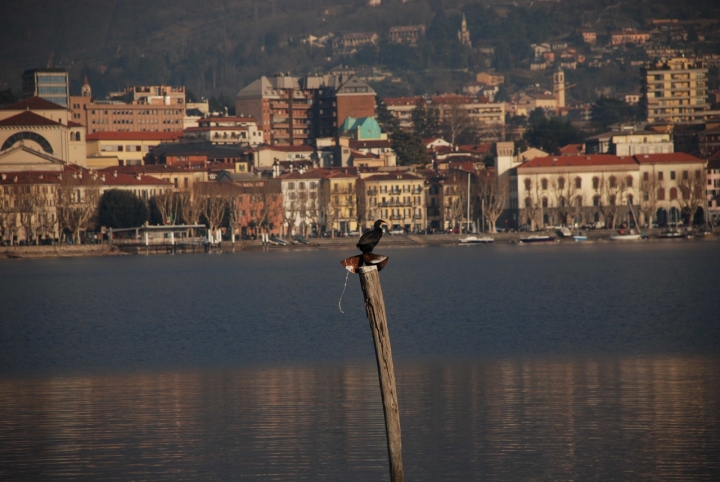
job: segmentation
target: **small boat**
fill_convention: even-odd
[[[271,244],[279,246],[285,246],[290,244],[288,241],[274,236],[269,236],[267,241]]]
[[[637,233],[633,228],[628,231],[623,229],[619,229],[617,234],[610,236],[610,240],[615,241],[634,241],[638,240],[643,239],[643,235],[641,233]]]
[[[486,236],[482,237],[470,236],[460,239],[459,242],[461,244],[488,244],[494,242],[494,238]]]
[[[565,238],[569,238],[572,237],[572,232],[568,227],[564,226],[560,228],[555,231],[561,236]]]
[[[558,240],[552,236],[546,235],[534,235],[526,237],[520,238],[518,242],[519,244],[534,243],[548,243],[555,242]]]
[[[587,241],[587,236],[585,235],[581,232],[580,232],[577,234],[572,236],[574,241],[576,242],[580,242]]]
[[[672,228],[664,231],[657,235],[658,238],[665,239],[676,239],[683,238],[685,235],[682,233],[676,228]]]
[[[309,240],[304,237],[300,235],[296,235],[292,238],[294,238],[294,240],[301,244],[305,244],[305,245],[309,244]]]

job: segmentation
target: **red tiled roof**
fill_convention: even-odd
[[[205,118],[198,119],[198,122],[252,122],[256,122],[255,118],[251,117],[209,117]]]
[[[100,176],[98,179],[102,185],[112,186],[123,185],[162,185],[173,186],[171,182],[143,174],[133,175],[126,174],[118,172],[116,176],[114,172],[104,173],[104,181]]]
[[[418,96],[416,97],[411,97],[389,98],[385,98],[384,100],[387,106],[405,106],[416,105],[418,101],[422,99],[422,97]]]
[[[553,156],[537,157],[522,164],[516,169],[547,167],[566,167],[571,166],[575,167],[584,166],[628,165],[632,165],[636,164],[634,158],[629,156],[624,156],[620,157],[608,154],[595,154],[597,155],[577,156]]]
[[[483,143],[485,144],[467,145],[462,145],[458,148],[460,152],[464,152],[478,154],[485,154],[492,151],[493,144],[489,143]]]
[[[82,124],[74,122],[75,121],[68,121],[68,127],[85,127]]]
[[[0,110],[69,110],[62,106],[46,100],[39,97],[35,96],[1,108]]]
[[[418,175],[405,172],[400,173],[388,173],[376,174],[368,177],[363,180],[367,181],[380,181],[403,180],[423,180],[424,178]]]
[[[355,149],[366,148],[392,148],[392,141],[388,140],[350,140],[349,144],[351,148]]]
[[[87,134],[87,141],[94,140],[158,140],[162,141],[169,140],[176,140],[182,136],[182,132],[178,131],[172,132],[126,132],[104,131]]]
[[[314,179],[323,178],[328,175],[327,171],[320,169],[313,169],[305,172],[306,173],[293,172],[279,176],[279,178],[284,179]]]
[[[653,154],[645,154],[635,155],[634,157],[639,164],[656,163],[701,163],[704,161],[689,154],[680,152],[675,153]]]
[[[39,125],[57,126],[64,125],[34,113],[28,110],[20,113],[4,120],[0,121],[0,126],[41,126]]]
[[[581,154],[583,151],[583,144],[570,144],[560,148],[560,151],[561,155],[574,155]]]
[[[313,152],[316,150],[312,146],[306,145],[291,146],[279,145],[275,145],[271,146],[263,146],[259,147],[259,150],[270,150],[282,152]]]
[[[190,127],[184,129],[184,132],[207,132],[212,130],[243,131],[249,131],[248,127],[242,126],[232,125],[234,126],[212,126]]]

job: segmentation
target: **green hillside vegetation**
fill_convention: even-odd
[[[627,26],[646,27],[652,17],[706,17],[718,9],[713,0],[700,0],[680,5],[672,0],[648,1],[573,0],[560,2],[440,0],[384,0],[380,7],[367,7],[367,0],[206,0],[202,2],[186,0],[59,0],[52,2],[40,0],[10,0],[3,2],[0,28],[3,50],[0,65],[0,90],[19,92],[21,71],[50,63],[70,69],[73,92],[78,92],[83,78],[87,74],[97,98],[129,85],[166,83],[186,86],[198,96],[208,97],[223,94],[231,100],[237,91],[259,76],[288,71],[297,74],[324,72],[340,65],[355,67],[380,67],[393,72],[401,81],[372,83],[382,96],[456,91],[479,70],[494,68],[522,81],[524,74],[515,74],[533,56],[529,44],[560,38],[571,38],[584,21],[602,34]],[[321,49],[302,41],[309,36],[376,31],[380,43],[341,57],[329,44]],[[425,24],[428,35],[415,47],[388,43],[386,37],[390,26]],[[599,95],[592,83],[598,73],[579,73],[567,77],[581,85],[569,95],[591,101]],[[496,52],[490,56],[460,45],[457,33],[464,13],[474,46],[493,46]],[[636,72],[613,72],[602,79],[606,83],[637,82]]]

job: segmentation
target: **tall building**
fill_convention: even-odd
[[[708,71],[703,61],[685,58],[674,58],[664,62],[660,61],[650,64],[643,69],[642,73],[644,82],[643,89],[647,101],[648,115],[648,122],[699,123],[705,121],[705,113],[709,108],[707,96],[707,77]]]
[[[49,101],[55,104],[65,107],[69,107],[69,90],[68,73],[64,69],[54,68],[48,68],[46,69],[35,69],[27,70],[23,73],[22,78],[23,93],[25,97],[31,97],[36,96]]]
[[[238,116],[249,116],[256,119],[258,129],[263,132],[264,143],[276,145],[294,145],[313,144],[316,138],[337,136],[338,128],[347,117],[375,117],[375,92],[369,85],[354,76],[344,75],[311,75],[301,78],[283,74],[277,74],[270,78],[263,76],[239,91],[236,97],[236,111]]]

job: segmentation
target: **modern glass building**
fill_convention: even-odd
[[[22,76],[23,88],[23,92],[26,97],[37,96],[54,103],[65,107],[69,107],[69,88],[68,73],[64,69],[54,68],[48,68],[46,69],[34,69],[25,71]]]

